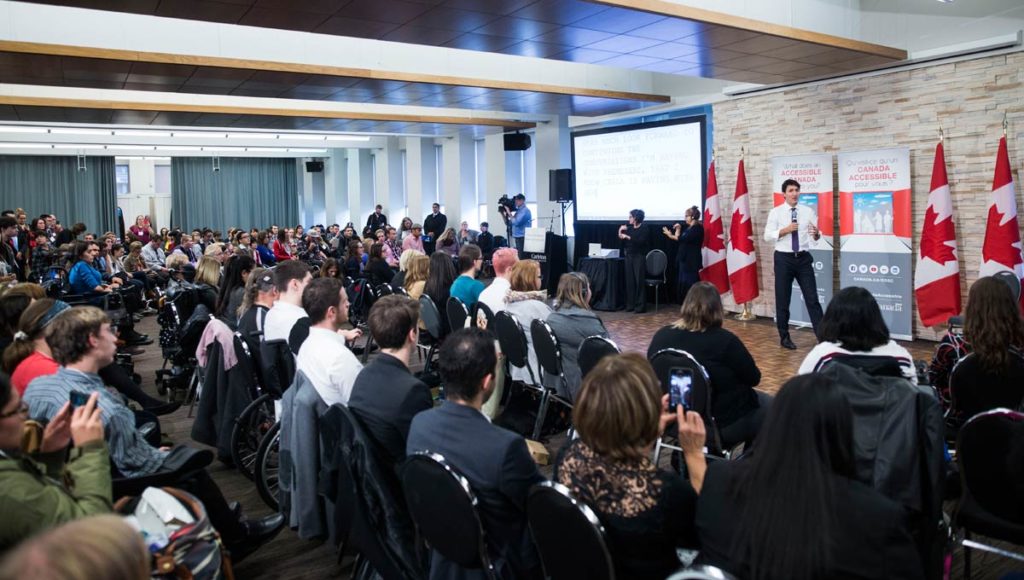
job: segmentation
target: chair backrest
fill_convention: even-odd
[[[661,384],[663,393],[669,393],[671,370],[677,368],[689,369],[693,375],[690,394],[690,409],[699,412],[705,419],[711,419],[711,404],[712,395],[710,378],[705,368],[689,353],[680,349],[666,348],[658,351],[650,357],[650,362]]]
[[[486,329],[493,333],[494,333],[493,323],[495,315],[489,306],[481,301],[477,301],[474,306],[474,312],[472,318],[472,325]],[[483,318],[483,325],[479,324]]]
[[[420,316],[427,332],[433,338],[438,341],[444,338],[444,325],[439,311],[433,300],[428,295],[424,294],[419,298],[420,310]]]
[[[474,569],[489,568],[490,564],[487,554],[484,530],[477,508],[478,500],[467,479],[463,476],[440,455],[427,451],[415,453],[407,459],[401,470],[402,485],[410,515],[424,540],[447,559],[464,568]]]
[[[528,367],[528,346],[525,334],[520,324],[514,315],[506,311],[502,311],[494,315],[494,324],[501,350],[511,365],[518,368]]]
[[[590,371],[601,359],[608,355],[617,354],[621,352],[618,346],[611,339],[597,335],[586,337],[581,343],[578,352],[578,362],[581,373],[581,377],[585,377]]]
[[[408,297],[409,296],[408,292],[404,287],[400,286],[391,286],[392,293]]]
[[[950,374],[949,381],[952,403],[952,409],[957,416],[967,418],[992,409],[1003,407],[1013,409],[1021,409],[1024,404],[1024,358],[1013,349],[1008,352],[1011,364],[1005,373],[992,372],[983,367],[980,357],[975,353],[969,354],[957,362]]]
[[[664,278],[665,272],[667,268],[668,261],[667,256],[663,250],[656,249],[649,251],[645,258],[646,266],[646,276],[652,278]]]
[[[559,342],[550,326],[544,320],[534,319],[530,328],[533,346],[539,365],[544,372],[557,376],[563,376],[562,354]]]
[[[235,331],[233,338],[235,352],[240,364],[244,364],[248,371],[252,377],[252,385],[250,385],[250,393],[254,399],[259,396],[259,392],[263,389],[263,377],[259,365],[259,359],[252,351],[249,341],[243,336],[241,332]]]
[[[719,568],[708,565],[692,565],[669,576],[666,580],[736,580],[735,576]]]
[[[901,378],[904,376],[900,359],[895,357],[870,355],[841,354],[821,360],[813,371],[817,372],[825,368],[830,364],[842,364],[859,369],[873,376],[884,376]]]
[[[293,382],[296,370],[295,361],[287,340],[282,339],[261,342],[260,348],[261,374],[263,378],[263,385],[278,399]]]
[[[377,296],[380,297],[386,296],[394,294],[394,291],[391,285],[387,283],[382,283],[376,287],[377,292]]]
[[[957,460],[959,464],[964,498],[972,498],[981,508],[1002,519],[1024,526],[1024,471],[1020,468],[1024,457],[1024,413],[1001,408],[974,415],[960,430],[957,443]]]
[[[528,496],[526,509],[529,526],[543,563],[545,576],[553,580],[584,578],[592,580],[612,580],[615,576],[613,562],[606,542],[604,529],[595,513],[585,504],[572,497],[569,489],[559,483],[547,481],[532,487]]]
[[[465,304],[458,298],[454,296],[450,296],[447,301],[446,306],[446,313],[449,324],[449,328],[453,331],[465,327],[469,314]]]

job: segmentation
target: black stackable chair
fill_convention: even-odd
[[[707,433],[707,453],[727,458],[729,454],[723,447],[718,429],[712,413],[712,388],[710,378],[705,368],[689,353],[679,349],[668,348],[657,351],[649,360],[662,387],[663,393],[669,393],[671,370],[677,368],[689,369],[693,376],[690,393],[690,408],[700,414],[704,420]],[[667,432],[656,444],[653,460],[657,464],[662,447],[682,451],[678,445],[666,443],[665,440],[676,440],[671,434]]]
[[[951,404],[947,417],[947,426],[955,431],[959,427],[958,422],[983,412],[998,408],[1024,410],[1024,357],[1014,350],[1009,350],[1010,367],[1006,373],[998,373],[987,371],[976,353],[969,354],[956,363],[949,376]]]
[[[491,332],[494,333],[493,323],[495,314],[488,305],[482,302],[478,301],[474,306],[471,324],[477,327],[481,327]],[[483,319],[484,323],[482,326],[480,325],[481,319]]]
[[[446,306],[446,314],[450,330],[454,331],[465,327],[469,314],[468,310],[463,302],[458,298],[454,296],[450,296],[447,301]]]
[[[292,384],[296,370],[295,360],[287,340],[283,339],[276,339],[260,343],[260,358],[262,382],[265,389],[276,398],[280,398],[283,393]]]
[[[478,510],[478,500],[467,479],[445,460],[441,455],[426,451],[413,454],[406,461],[401,470],[402,485],[409,512],[421,539],[447,559],[466,569],[482,569],[487,577],[493,580],[497,577],[488,552],[484,529]]]
[[[546,578],[553,580],[574,580],[581,577],[590,580],[615,580],[615,570],[605,537],[605,531],[597,516],[589,506],[573,497],[569,489],[559,483],[546,481],[531,488],[527,501],[526,511],[530,530],[541,557]]]
[[[434,302],[430,297],[424,294],[419,298],[420,310],[420,317],[425,327],[427,337],[421,336],[421,346],[428,349],[425,365],[423,370],[424,374],[430,371],[432,364],[433,358],[445,336],[445,325],[441,317],[441,314]]]
[[[964,579],[971,578],[971,550],[976,549],[1019,560],[1024,560],[1024,553],[1014,552],[980,543],[971,539],[972,532],[1024,547],[1024,481],[1024,472],[1021,468],[1024,445],[1024,413],[1002,408],[984,412],[969,419],[960,430],[957,445],[962,491],[953,519],[954,526],[963,529]]]
[[[559,382],[560,388],[555,390],[545,387],[542,396],[534,438],[539,437],[550,402],[553,400],[571,409],[572,405],[567,380],[564,373],[561,349],[559,342],[552,328],[544,320],[536,319],[531,323],[531,333],[534,350],[542,373],[554,376]]]
[[[581,342],[578,353],[578,362],[580,369],[582,378],[584,378],[597,363],[606,356],[614,354],[619,354],[621,351],[615,342],[605,337],[594,335],[586,338]]]
[[[509,364],[516,368],[526,368],[530,378],[529,384],[524,382],[525,387],[538,391],[541,395],[541,407],[538,411],[532,438],[538,441],[543,423],[548,392],[544,387],[541,381],[535,376],[532,368],[529,364],[529,347],[524,330],[514,315],[506,311],[501,311],[495,315],[494,324],[501,350]]]
[[[649,251],[645,259],[645,287],[654,287],[655,291],[655,311],[657,311],[659,304],[659,288],[667,283],[666,273],[668,262],[667,256],[664,251],[658,249]]]

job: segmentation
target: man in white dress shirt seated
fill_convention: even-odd
[[[506,295],[510,288],[508,277],[509,270],[518,260],[518,252],[513,248],[502,248],[495,251],[492,257],[492,266],[495,272],[495,279],[479,294],[478,301],[487,305],[494,314],[506,309]]]
[[[302,298],[303,292],[312,279],[309,267],[304,262],[297,260],[290,260],[273,267],[274,283],[278,291],[278,299],[267,313],[264,323],[264,341],[281,340],[291,341],[291,336],[293,328],[300,319],[308,317],[302,306]],[[294,347],[293,352],[298,350]]]
[[[794,278],[798,282],[816,335],[823,315],[818,297],[812,257],[809,252],[811,242],[820,239],[816,213],[808,206],[798,204],[800,193],[800,184],[791,178],[781,184],[786,201],[770,211],[766,224],[763,237],[767,241],[774,243],[775,300],[776,308],[776,322],[782,347],[792,350],[797,349],[789,334],[790,303]]]
[[[341,326],[347,322],[349,306],[347,294],[341,281],[335,278],[318,278],[310,283],[303,292],[302,303],[311,323],[308,336],[302,344],[296,360],[296,369],[304,374],[328,407],[334,404],[347,405],[356,377],[363,367],[355,356],[347,347],[345,341],[354,341],[362,335],[359,329],[341,330]]]

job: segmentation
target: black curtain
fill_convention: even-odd
[[[593,222],[574,222],[575,240],[573,262],[574,270],[578,265],[580,259],[587,256],[590,243],[600,243],[603,248],[618,248],[624,255],[624,242],[618,238],[618,228],[626,222],[621,223]],[[678,302],[678,266],[677,262],[678,242],[672,240],[662,234],[662,228],[667,226],[670,230],[675,222],[662,222],[646,221],[651,230],[651,249],[659,249],[665,252],[668,258],[667,285],[662,288],[661,297],[661,302]],[[653,302],[653,294],[649,294],[649,300]]]
[[[114,158],[88,156],[85,160],[85,171],[79,171],[77,157],[52,156],[29,156],[12,155],[0,157],[0,205],[4,209],[23,208],[29,217],[29,221],[43,213],[54,214],[66,228],[79,221],[87,225],[88,231],[100,234],[107,231],[115,231],[117,207]]]

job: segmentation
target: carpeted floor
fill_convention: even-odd
[[[301,579],[346,578],[350,576],[352,558],[347,557],[339,563],[336,553],[329,545],[301,540],[291,531],[286,529],[273,541],[234,568],[238,579],[275,578]],[[752,353],[762,372],[762,383],[757,388],[774,393],[784,381],[793,375],[803,358],[815,343],[811,330],[795,330],[792,338],[800,348],[794,352],[779,347],[774,322],[765,319],[743,322],[728,319],[725,327],[737,334]],[[639,315],[630,313],[599,313],[611,335],[623,351],[645,352],[654,332],[678,318],[678,305],[663,306],[659,311]],[[241,501],[246,513],[256,516],[265,515],[270,512],[259,498],[253,483],[231,468],[215,463],[210,472],[228,499]],[[1024,566],[1014,566],[1006,559],[976,552],[973,558],[974,578],[997,578],[1013,570],[1021,570]],[[189,437],[192,422],[184,408],[162,419],[163,430],[176,442],[196,445]],[[159,348],[152,346],[136,358],[136,369],[143,377],[145,389],[155,393],[154,372],[161,364]],[[915,359],[929,359],[935,343],[915,341],[902,344],[909,349]],[[159,333],[155,317],[149,317],[138,325],[139,330],[154,337]],[[959,549],[954,556],[952,578],[962,577],[962,558]],[[546,443],[553,457],[564,441],[564,437],[555,437]],[[551,467],[546,466],[541,470],[550,477]]]

